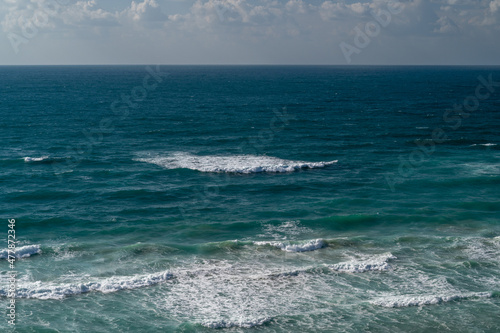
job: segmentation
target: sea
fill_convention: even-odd
[[[189,66],[144,65],[133,66],[0,66],[0,194],[0,283],[0,332],[438,332],[500,332],[500,67],[412,66]]]

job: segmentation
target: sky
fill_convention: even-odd
[[[0,65],[123,64],[237,64],[374,65],[500,65],[500,0],[361,0],[357,1],[293,0],[95,0],[86,1],[65,0],[0,0]]]

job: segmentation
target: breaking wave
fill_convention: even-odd
[[[286,160],[268,156],[243,155],[223,156],[200,156],[187,153],[173,153],[166,157],[140,158],[135,160],[142,162],[151,163],[167,169],[177,169],[182,168],[194,170],[202,172],[225,173],[236,173],[245,174],[266,172],[271,173],[283,173],[295,171],[302,169],[322,168],[337,162],[337,160],[324,162],[310,162]]]
[[[26,245],[28,246],[24,246],[16,248],[14,252],[16,258],[26,258],[36,254],[40,254],[42,252],[40,248],[40,245]],[[4,249],[0,251],[0,259],[7,259],[9,253],[8,249]]]
[[[390,253],[387,253],[375,258],[369,260],[363,261],[355,261],[343,262],[329,266],[329,268],[333,270],[338,272],[355,273],[361,273],[369,271],[384,271],[392,269],[392,266],[388,263],[391,259],[398,259]]]
[[[226,321],[224,320],[208,322],[203,323],[202,325],[208,328],[218,329],[225,328],[231,328],[235,327],[244,328],[251,328],[257,326],[261,326],[267,323],[273,319],[269,317],[264,317],[266,318],[260,318],[253,320],[249,320],[237,322],[233,321]]]
[[[311,240],[299,243],[287,243],[276,241],[257,241],[253,243],[258,246],[267,245],[272,246],[280,249],[287,252],[304,252],[317,250],[327,246],[327,242],[321,239],[314,239],[316,240]]]
[[[403,296],[393,296],[371,301],[372,304],[391,308],[417,306],[432,305],[444,303],[452,301],[468,299],[473,298],[487,298],[492,297],[493,294],[488,292],[479,292],[475,293],[452,295],[425,295]]]
[[[173,278],[173,275],[167,271],[145,275],[125,276],[117,276],[98,280],[96,279],[81,283],[63,283],[59,284],[53,283],[44,283],[40,281],[19,284],[17,290],[17,298],[23,298],[50,299],[61,299],[68,296],[77,295],[94,291],[105,293],[109,293],[127,289],[134,289],[158,284],[164,282]],[[6,296],[8,291],[1,289],[0,295]]]

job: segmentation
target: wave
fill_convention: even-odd
[[[209,279],[219,276],[222,280],[233,279],[237,285],[243,279],[251,284],[255,281],[268,280],[274,280],[278,278],[292,278],[304,274],[315,275],[329,274],[333,270],[339,272],[361,272],[388,269],[386,265],[379,263],[384,259],[376,258],[374,262],[366,262],[362,264],[342,263],[330,266],[312,267],[290,271],[272,273],[267,269],[249,274],[247,269],[243,269],[242,274],[238,274],[240,266],[236,267],[231,264],[219,263],[223,266],[203,268],[182,268],[175,272],[170,271],[164,271],[148,274],[128,276],[116,276],[105,278],[85,278],[76,281],[22,282],[18,282],[16,297],[21,298],[49,300],[54,299],[63,299],[67,297],[92,292],[110,293],[125,290],[151,286],[175,279],[180,283],[194,278]],[[241,327],[252,327],[250,325],[261,325],[254,322],[237,322],[215,321],[206,325],[215,325],[219,328],[236,326]],[[0,296],[7,296],[7,289],[0,289]],[[385,260],[394,258],[391,254],[385,254]]]
[[[461,165],[466,169],[466,172],[475,176],[482,176],[487,175],[491,176],[500,174],[500,167],[498,164],[494,163],[485,163],[476,162],[472,163],[466,163]]]
[[[314,239],[316,240],[311,240],[295,244],[291,243],[285,243],[277,241],[256,241],[252,243],[259,246],[266,245],[272,246],[282,250],[286,252],[303,252],[312,251],[326,247],[328,245],[327,242],[321,239]]]
[[[470,146],[484,146],[488,147],[491,146],[495,146],[498,144],[492,143],[486,143],[484,144],[473,144]]]
[[[76,295],[96,291],[104,293],[109,293],[121,290],[134,289],[154,285],[164,282],[173,278],[173,275],[167,271],[162,272],[144,275],[126,276],[120,276],[112,277],[100,280],[89,281],[84,283],[65,283],[61,284],[49,283],[42,283],[41,281],[18,284],[16,297],[21,298],[50,299],[62,299],[68,296]],[[0,295],[7,296],[7,291],[1,288]]]
[[[175,169],[184,168],[202,172],[223,173],[238,173],[245,174],[266,172],[271,173],[283,173],[295,171],[302,169],[307,169],[322,168],[337,163],[337,160],[325,162],[310,162],[286,160],[268,156],[243,155],[221,156],[199,156],[186,153],[174,153],[166,157],[142,158],[136,159],[136,161],[149,163],[157,165],[167,169]]]
[[[389,260],[398,259],[390,253],[386,253],[363,261],[355,261],[343,262],[323,267],[312,267],[291,271],[278,273],[268,274],[268,277],[274,278],[289,277],[293,277],[302,274],[327,274],[333,270],[333,271],[341,273],[361,273],[373,271],[384,271],[391,270],[392,266],[388,262]]]
[[[113,248],[104,247],[98,249],[90,244],[53,244],[41,246],[42,245],[33,245],[18,247],[16,253],[19,258],[25,258],[37,254],[43,253],[54,257],[54,260],[59,260],[69,256],[96,255],[113,252],[126,253],[130,256],[139,256],[155,254],[161,256],[169,256],[175,253],[181,252],[194,254],[195,253],[213,254],[240,251],[246,253],[255,253],[256,248],[267,249],[270,251],[279,250],[285,252],[294,253],[307,252],[320,250],[329,247],[334,248],[346,248],[357,246],[359,240],[355,239],[336,238],[328,239],[317,238],[319,239],[293,240],[268,240],[264,241],[256,240],[225,240],[216,242],[196,243],[187,242],[185,243],[167,243],[163,244],[153,243],[135,243]],[[7,259],[7,249],[0,250],[0,259]],[[345,264],[357,264],[354,262],[344,263]]]
[[[240,251],[252,251],[252,247],[267,247],[279,249],[286,252],[301,252],[314,251],[329,246],[328,243],[337,243],[336,239],[329,240],[319,239],[311,239],[313,240],[291,241],[263,241],[241,240],[228,240],[216,242],[200,243],[186,243],[182,244],[172,243],[166,244],[144,243],[135,243],[112,249],[103,248],[98,251],[110,252],[125,252],[132,256],[137,256],[148,255],[154,253],[163,256],[167,256],[179,251],[191,253],[214,253]],[[54,256],[54,260],[59,260],[73,256],[89,255],[90,253],[95,254],[96,249],[90,245],[52,244],[41,247],[41,245],[29,245],[17,248],[15,253],[17,258],[25,258],[42,253]],[[7,259],[8,255],[8,249],[4,249],[0,251],[0,259]]]
[[[47,164],[61,162],[62,162],[68,159],[65,157],[51,157],[47,155],[45,156],[35,157],[31,157],[27,156],[22,158],[26,163],[30,163]]]
[[[24,246],[16,248],[14,253],[16,258],[26,258],[36,254],[40,254],[42,252],[40,248],[40,245],[26,245],[28,246]],[[8,249],[4,249],[0,251],[0,259],[7,259],[9,253]]]
[[[49,156],[44,156],[40,157],[25,157],[23,158],[25,162],[40,162],[45,160],[49,158]]]
[[[388,262],[393,259],[398,259],[390,253],[386,253],[370,260],[362,261],[357,261],[343,262],[329,266],[329,268],[333,270],[338,272],[353,273],[361,273],[369,271],[384,271],[392,269],[392,266]]]
[[[214,329],[229,328],[237,327],[242,328],[251,328],[257,326],[261,326],[271,321],[273,319],[269,317],[263,317],[265,318],[261,318],[253,320],[241,321],[237,322],[233,321],[226,321],[224,320],[208,322],[203,323],[202,326],[206,326],[205,327]]]
[[[405,307],[417,306],[432,305],[444,303],[452,301],[468,299],[473,298],[489,298],[493,296],[493,293],[487,292],[478,292],[476,293],[463,294],[455,295],[444,295],[440,296],[432,295],[424,295],[402,296],[393,296],[371,301],[372,304],[390,308]]]

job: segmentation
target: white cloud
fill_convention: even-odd
[[[135,21],[160,21],[165,19],[166,17],[161,11],[158,4],[155,0],[145,0],[142,2],[137,3],[133,0],[130,7],[125,10],[122,14],[132,18]]]
[[[55,28],[56,22],[63,24],[65,28],[83,26],[109,26],[126,25],[126,21],[139,22],[144,22],[161,21],[167,18],[161,11],[158,4],[155,0],[145,0],[141,2],[132,1],[129,6],[120,11],[113,12],[102,9],[96,0],[79,1],[65,5],[61,4],[54,0],[22,0],[14,2],[2,11],[5,13],[1,23],[4,31],[18,30],[23,27],[24,22],[32,20],[36,13],[49,13],[51,25],[44,28]]]
[[[67,26],[92,25],[115,25],[118,15],[115,13],[108,12],[98,7],[95,0],[88,1],[79,1],[72,5],[61,7],[60,12],[57,16]]]
[[[187,52],[216,55],[225,50],[227,56],[232,52],[241,56],[240,51],[245,54],[256,49],[254,56],[266,59],[293,58],[294,54],[301,55],[301,59],[315,59],[321,55],[327,60],[328,53],[338,52],[338,42],[352,40],[354,28],[376,20],[373,13],[388,13],[390,0],[325,0],[317,1],[293,0],[192,0],[188,2],[173,0],[73,0],[67,4],[53,8],[48,21],[39,27],[44,39],[61,38],[60,42],[85,43],[83,39],[92,40],[94,44],[112,48],[109,53],[121,55],[118,50],[128,50],[134,43],[167,54]],[[466,41],[483,35],[488,36],[499,30],[500,16],[500,0],[401,0],[395,1],[389,24],[383,27],[376,42],[389,53],[403,43],[411,45],[410,40],[438,40],[452,34],[457,40],[457,48],[467,45]],[[3,31],[21,34],[22,30],[38,13],[48,10],[47,3],[55,3],[56,0],[5,0],[0,3],[0,23]]]
[[[86,0],[58,6],[57,11],[47,28],[54,28],[56,24],[63,24],[67,27],[76,26],[108,26],[137,27],[148,22],[156,22],[169,21],[168,28],[189,31],[205,30],[216,31],[222,27],[232,26],[235,34],[245,31],[261,34],[266,31],[272,31],[278,35],[292,27],[296,36],[302,32],[325,28],[320,20],[336,23],[332,30],[346,32],[358,24],[363,24],[373,19],[373,11],[388,10],[388,2],[383,0],[367,0],[363,2],[325,1],[316,5],[299,0],[278,1],[274,0],[196,0],[186,13],[174,13],[167,16],[163,13],[157,0],[132,1],[128,6],[120,10],[110,11],[102,9],[97,0]],[[444,0],[432,2],[424,0],[413,0],[406,2],[392,1],[400,6],[398,15],[392,15],[391,25],[393,30],[401,28],[405,33],[427,34],[448,32],[469,25],[496,25],[496,14],[500,12],[500,0],[493,0],[489,2],[469,0]],[[9,31],[21,27],[23,22],[32,18],[35,12],[40,12],[47,0],[26,0],[12,1],[8,0],[0,9],[4,14],[1,23],[4,31]]]
[[[438,19],[436,23],[439,26],[433,31],[443,34],[447,34],[454,33],[459,31],[459,28],[455,22],[446,16],[443,16]]]
[[[495,13],[499,10],[500,6],[500,0],[494,0],[489,3],[489,6],[491,13]]]

